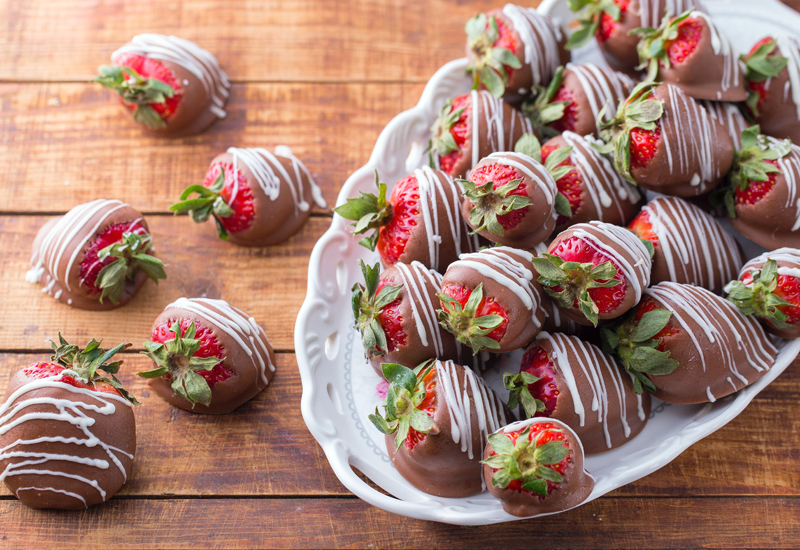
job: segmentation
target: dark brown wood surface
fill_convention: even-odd
[[[139,443],[132,479],[110,503],[81,513],[29,510],[0,485],[0,548],[58,548],[338,547],[565,548],[800,547],[800,362],[793,365],[736,419],[652,475],[572,512],[541,519],[480,528],[456,527],[398,517],[364,504],[341,485],[303,422],[300,412],[301,383],[294,355],[293,324],[305,294],[309,252],[330,223],[329,213],[316,213],[297,235],[277,247],[244,250],[216,240],[213,230],[164,213],[185,185],[200,181],[211,158],[229,146],[290,145],[312,170],[330,204],[347,176],[366,161],[379,132],[393,116],[416,103],[426,80],[443,63],[463,54],[463,22],[474,13],[501,4],[479,0],[305,0],[299,3],[276,0],[93,0],[0,0],[0,271],[0,395],[14,371],[45,356],[46,340],[59,332],[80,342],[94,336],[110,342],[133,341],[121,378],[145,404],[136,409]],[[244,308],[262,323],[278,353],[278,373],[266,392],[228,416],[197,416],[168,406],[132,374],[149,364],[138,352],[153,320],[165,304],[182,295],[222,297]],[[169,279],[157,286],[149,283],[130,305],[114,312],[88,314],[59,304],[24,280],[34,233],[52,216],[97,197],[121,198],[146,213],[161,256],[167,259]],[[110,94],[86,81],[115,48],[138,32],[167,32],[195,40],[217,54],[234,81],[228,118],[201,136],[171,141],[147,137],[128,121]]]

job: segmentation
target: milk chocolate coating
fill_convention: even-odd
[[[124,292],[116,304],[107,298],[100,302],[101,292],[93,293],[82,282],[80,275],[81,262],[96,237],[112,225],[137,221],[149,234],[148,226],[141,213],[121,201],[99,199],[76,207],[64,216],[52,219],[39,230],[32,246],[31,270],[26,276],[27,281],[40,283],[46,292],[61,302],[80,309],[98,311],[111,310],[125,305],[132,299],[148,278],[142,270],[137,271],[133,280],[127,280]],[[148,254],[155,255],[155,245],[149,249]]]
[[[745,316],[730,301],[699,287],[668,282],[662,282],[646,291],[646,299],[655,300],[658,308],[673,312],[667,326],[677,329],[678,333],[664,337],[664,350],[680,364],[671,374],[648,376],[658,389],[654,396],[669,403],[684,404],[711,402],[731,394],[751,384],[767,373],[774,363],[777,351],[760,324],[753,317]]]
[[[584,453],[581,441],[569,426],[557,420],[535,418],[511,424],[501,430],[507,433],[524,431],[527,426],[541,423],[554,424],[565,433],[567,444],[570,449],[570,460],[563,476],[564,480],[556,485],[546,497],[519,490],[497,488],[492,485],[493,467],[483,464],[483,474],[486,486],[491,494],[500,501],[506,513],[519,517],[526,517],[569,510],[583,503],[592,493],[595,483],[593,477],[584,468]],[[489,458],[495,452],[489,443],[484,451],[484,460]]]
[[[15,391],[29,384],[43,382],[20,371],[11,378],[6,392],[5,403],[0,409],[0,472],[4,472],[6,485],[23,503],[33,508],[47,508],[67,510],[80,510],[102,503],[115,495],[130,476],[136,447],[136,426],[131,404],[116,393],[83,391],[65,383],[53,383],[48,387],[33,388],[19,395],[12,404],[9,400]],[[93,436],[100,441],[94,445],[63,441],[47,441],[28,444],[16,444],[21,441],[31,441],[43,438],[57,438],[85,442]],[[81,416],[94,421],[83,428],[66,420],[67,416],[75,418]],[[27,462],[27,466],[19,466],[18,470],[31,470],[34,472],[15,475],[13,466]],[[85,480],[45,473],[48,471],[77,476]],[[3,432],[4,429],[27,415],[27,419]],[[16,452],[32,453],[27,456],[7,456]],[[30,400],[46,400],[40,403],[25,405]],[[103,461],[93,464],[79,463],[88,460]],[[35,418],[42,414],[53,415],[49,418]],[[48,454],[70,459],[47,458]],[[60,407],[47,400],[57,399]]]
[[[462,256],[461,260],[450,265],[442,279],[442,293],[449,286],[459,286],[472,289],[483,283],[483,299],[492,299],[505,309],[508,316],[508,323],[505,333],[499,342],[500,349],[486,350],[495,353],[503,353],[522,348],[532,341],[542,328],[545,316],[545,311],[542,305],[544,298],[537,274],[531,262],[531,253],[507,247],[494,247],[472,254]],[[523,302],[522,295],[527,296],[530,308]],[[489,275],[484,275],[481,271],[485,271]]]
[[[595,343],[599,343],[599,331],[592,326],[580,324],[562,314],[560,310],[553,302],[548,295],[544,294],[542,303],[546,316],[541,333],[558,333],[580,337],[581,339]]]
[[[774,51],[774,55],[786,57],[789,65],[776,76],[768,79],[765,84],[767,91],[767,96],[760,106],[757,118],[763,133],[778,139],[789,139],[794,143],[800,144],[800,112],[796,103],[797,83],[793,81],[789,67],[797,68],[798,46],[796,39],[786,36],[781,36],[777,39],[778,43]]]
[[[227,170],[234,166],[245,179],[253,197],[254,214],[251,225],[242,231],[229,233],[229,241],[237,245],[250,247],[269,246],[283,242],[298,231],[306,222],[310,215],[312,204],[322,208],[326,206],[316,185],[303,164],[284,146],[280,146],[267,158],[256,149],[233,149],[237,151],[234,165],[234,154],[230,152],[223,153],[212,160],[209,170],[218,164],[224,165]],[[265,186],[270,182],[260,180],[249,163],[258,163],[257,172],[266,180],[279,182],[278,192],[274,200],[268,196]]]
[[[703,100],[699,102],[706,110],[711,117],[722,125],[728,133],[733,142],[735,150],[741,149],[741,136],[743,131],[751,126],[747,121],[738,105],[733,103]]]
[[[718,122],[696,101],[687,95],[678,87],[666,83],[654,88],[649,98],[664,102],[664,113],[659,121],[661,136],[653,157],[644,167],[631,167],[631,175],[641,187],[663,194],[684,197],[699,195],[711,190],[730,171],[734,154],[733,142],[725,128]]]
[[[397,345],[394,349],[383,355],[374,355],[379,350],[368,350],[367,354],[371,364],[377,373],[382,376],[381,363],[397,363],[412,369],[428,359],[457,360],[459,353],[454,337],[438,323],[436,310],[441,307],[437,294],[440,290],[442,277],[439,273],[428,269],[418,261],[407,264],[399,262],[381,272],[380,279],[385,285],[402,286],[397,298],[402,330],[406,337],[406,343]]]
[[[544,350],[554,367],[558,392],[555,408],[550,415],[536,414],[561,421],[573,429],[582,442],[587,455],[601,453],[624,444],[631,440],[641,432],[648,420],[651,406],[650,395],[646,392],[636,396],[631,375],[611,356],[604,353],[597,347],[574,336],[541,332],[525,353],[539,347]]]
[[[174,406],[192,412],[204,414],[227,414],[253,398],[265,389],[275,372],[275,359],[273,350],[263,330],[245,313],[221,300],[182,298],[167,307],[155,320],[151,329],[152,334],[162,324],[171,325],[184,319],[193,320],[197,328],[204,327],[213,335],[224,352],[223,368],[233,373],[229,378],[215,383],[211,389],[212,397],[209,407],[197,402],[193,407],[191,402],[176,395],[171,387],[171,381],[163,377],[155,378],[148,381],[149,386],[161,397]]]
[[[555,137],[544,143],[543,148],[552,147],[559,148],[569,146],[573,148],[570,158],[570,162],[578,173],[581,183],[580,202],[572,211],[572,216],[556,226],[555,233],[559,233],[573,225],[596,220],[617,225],[626,225],[638,212],[643,201],[642,193],[622,178],[616,171],[610,159],[596,151],[589,140],[573,132],[565,132],[560,136]]]
[[[790,153],[777,161],[780,173],[776,173],[774,184],[765,195],[753,204],[735,204],[736,217],[730,220],[732,226],[744,236],[767,249],[773,249],[781,247],[800,248],[800,207],[798,201],[800,186],[800,147],[792,144]],[[775,144],[774,138],[770,143]]]
[[[462,157],[454,164],[451,175],[455,177],[466,177],[467,173],[483,158],[494,152],[512,151],[516,143],[524,134],[532,133],[533,129],[531,123],[521,112],[502,100],[494,97],[486,90],[473,90],[470,94],[471,99],[467,117],[469,128],[465,142],[461,149]]]
[[[568,63],[563,73],[562,87],[567,88],[572,94],[572,99],[575,117],[575,124],[571,131],[580,136],[592,135],[599,136],[596,122],[601,112],[605,106],[604,120],[609,121],[615,117],[617,107],[620,101],[626,99],[634,85],[630,77],[622,73],[603,67],[591,64],[578,64]]]
[[[478,233],[490,241],[509,247],[530,250],[542,242],[552,233],[556,223],[555,199],[557,191],[556,183],[544,166],[530,157],[520,153],[507,152],[505,153],[493,153],[479,162],[470,172],[470,181],[475,182],[475,173],[484,168],[491,170],[495,165],[502,171],[509,167],[516,173],[514,179],[520,179],[520,185],[524,185],[526,195],[532,203],[516,212],[524,211],[524,217],[516,226],[504,229],[503,235],[492,234],[486,227]],[[475,206],[470,199],[465,197],[461,205],[461,216],[473,231],[478,228],[469,222],[470,215]]]
[[[458,498],[480,493],[482,489],[482,468],[480,462],[488,435],[515,419],[492,390],[473,372],[449,361],[435,363],[435,411],[433,417],[434,428],[413,449],[409,449],[405,442],[397,450],[394,434],[385,436],[387,451],[398,473],[413,486],[426,493],[441,497]],[[481,406],[476,406],[476,400],[480,400]]]
[[[654,245],[653,267],[651,275],[651,284],[667,281],[697,285],[720,295],[723,288],[736,274],[744,261],[737,242],[729,232],[723,228],[717,220],[697,207],[677,197],[662,197],[650,201],[642,210],[647,213],[657,241]]]

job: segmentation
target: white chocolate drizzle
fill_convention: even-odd
[[[712,46],[715,55],[723,58],[723,75],[720,87],[723,92],[739,86],[743,76],[738,53],[732,47],[725,34],[719,30],[711,18],[701,11],[693,11],[690,15],[691,18],[700,18],[705,21],[709,30]],[[721,99],[721,92],[717,92],[718,99]]]
[[[503,7],[502,12],[510,21],[514,29],[518,34],[524,46],[524,62],[530,66],[533,86],[546,85],[552,77],[560,64],[560,58],[559,43],[562,38],[561,30],[550,17],[538,13],[535,8],[525,8],[509,3]]]
[[[436,310],[439,306],[439,302],[431,299],[430,287],[435,294],[441,287],[442,275],[426,267],[417,260],[408,265],[398,262],[394,264],[400,275],[404,288],[408,294],[409,302],[412,309],[412,317],[423,346],[428,347],[429,343],[428,334],[433,345],[436,358],[444,355],[444,345],[440,328],[438,323]]]
[[[741,149],[741,133],[750,126],[735,103],[704,100],[698,101],[706,110],[710,116],[724,126],[733,141],[736,150]]]
[[[666,12],[672,17],[676,17],[690,9],[704,10],[703,6],[699,0],[643,0],[639,1],[641,26],[655,28],[659,27]]]
[[[792,233],[800,228],[800,190],[798,187],[800,176],[800,147],[791,143],[791,149],[789,153],[781,158],[777,159],[778,167],[781,172],[786,184],[787,199],[785,205],[786,209],[795,208],[795,220],[791,228]],[[768,147],[773,148],[778,145],[783,143],[783,141],[770,137],[768,139]]]
[[[530,121],[514,109],[511,109],[511,118],[506,129],[506,122],[504,118],[506,105],[502,99],[496,98],[486,90],[474,90],[470,92],[471,110],[471,128],[472,162],[471,167],[475,166],[480,160],[480,146],[485,140],[488,144],[491,151],[498,152],[514,148],[513,138],[518,122],[522,127],[522,134],[532,133],[533,129]],[[481,136],[480,132],[480,124],[482,118],[485,122],[487,127],[487,135]]]
[[[518,172],[532,180],[537,187],[544,193],[547,204],[554,207],[555,197],[558,191],[556,183],[552,176],[543,165],[530,157],[524,154],[513,152],[495,152],[486,157],[496,163],[513,168]]]
[[[788,89],[784,89],[784,99],[790,92],[792,100],[795,105],[797,118],[800,119],[800,46],[795,38],[785,34],[777,35],[776,41],[781,55],[787,59],[787,70],[789,78],[787,82]],[[768,78],[766,85],[768,86],[772,78]]]
[[[775,250],[766,252],[757,257],[752,259],[743,266],[739,274],[739,280],[747,273],[751,274],[756,271],[761,270],[769,259],[776,261],[778,274],[793,277],[800,279],[800,250],[792,248],[783,247]]]
[[[616,109],[621,99],[625,99],[633,87],[633,80],[626,75],[607,68],[592,64],[580,64],[568,63],[565,68],[572,72],[577,78],[586,95],[593,114],[593,121],[596,121],[603,107],[607,107],[602,120],[611,121],[616,115]]]

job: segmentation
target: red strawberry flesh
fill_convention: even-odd
[[[596,35],[598,42],[602,43],[608,40],[617,29],[626,16],[629,3],[629,0],[614,0],[614,3],[619,7],[621,12],[620,21],[615,21],[610,15],[605,12],[601,13],[599,26]]]
[[[172,70],[166,67],[161,61],[131,53],[126,53],[117,57],[115,62],[118,66],[130,68],[134,70],[144,78],[153,78],[162,82],[173,88],[174,94],[171,98],[167,98],[163,103],[153,103],[149,105],[165,120],[169,120],[173,116],[181,101],[183,93],[181,84],[175,76]],[[123,104],[132,110],[136,106],[123,101]]]
[[[454,166],[460,161],[464,154],[464,146],[471,130],[470,125],[472,107],[470,94],[455,97],[452,101],[452,112],[456,112],[461,109],[464,109],[458,120],[449,130],[452,135],[458,148],[459,149],[439,158],[440,169],[448,174],[452,174]]]
[[[552,101],[553,103],[562,102],[569,102],[565,107],[563,116],[559,119],[549,125],[560,133],[567,131],[574,131],[577,123],[577,105],[574,100],[574,96],[571,90],[563,84],[558,90]]]
[[[777,282],[777,286],[773,293],[793,305],[787,306],[777,306],[777,308],[786,315],[785,322],[791,325],[795,325],[800,323],[800,279],[787,275],[778,275]],[[752,285],[752,273],[748,271],[741,277],[741,281],[746,285]]]
[[[538,446],[554,441],[563,441],[565,446],[569,448],[569,444],[563,431],[553,431],[561,428],[548,422],[543,422],[529,425],[531,428],[528,440],[533,441],[540,432],[545,432],[539,439]],[[513,480],[508,484],[508,489],[529,494],[533,497],[541,499],[547,498],[522,488],[523,480]],[[572,460],[571,453],[558,463],[546,466],[555,470],[563,476]],[[506,434],[515,444],[522,432],[518,431]],[[560,484],[556,482],[547,481],[548,491],[548,495]]]
[[[25,375],[32,378],[43,379],[60,374],[66,368],[57,364],[46,362],[40,362],[29,366],[24,369]],[[110,384],[103,382],[96,382],[88,384],[81,380],[65,374],[59,381],[77,388],[117,394],[121,395],[119,391]]]
[[[383,308],[380,314],[376,317],[384,331],[387,341],[388,352],[393,352],[397,347],[407,345],[407,337],[402,327],[403,318],[399,309],[401,300],[398,298]],[[380,280],[377,289],[376,294],[378,294],[385,285],[390,283],[388,281]]]
[[[225,351],[211,331],[195,319],[196,334],[195,339],[201,340],[201,345],[194,357],[202,358],[215,357],[221,359],[225,358]],[[197,371],[208,383],[209,387],[213,388],[215,384],[226,380],[232,376],[233,372],[220,363],[211,370]],[[175,335],[170,329],[176,320],[171,318],[168,322],[160,324],[151,333],[151,341],[158,343],[164,343],[168,340],[174,339]],[[185,335],[192,319],[180,319],[181,336]],[[168,373],[164,378],[172,378]]]
[[[470,181],[480,186],[490,181],[493,182],[493,189],[497,189],[510,182],[519,179],[523,177],[515,168],[500,164],[487,164],[472,171],[469,176]],[[528,206],[497,217],[498,221],[505,230],[510,230],[517,226],[524,218],[528,210]],[[508,194],[527,197],[528,195],[524,182],[520,182],[516,189],[515,189]]]
[[[505,334],[508,326],[509,316],[505,309],[501,305],[494,301],[494,297],[487,297],[485,294],[476,311],[476,317],[491,315],[498,315],[504,319],[499,326],[487,334],[487,337],[491,338],[499,342]],[[444,285],[442,292],[458,301],[462,307],[465,306],[472,292],[472,289],[457,285]]]
[[[556,382],[555,366],[544,349],[540,347],[533,347],[524,354],[521,364],[521,372],[526,372],[541,379],[536,382],[528,385],[528,389],[534,398],[542,401],[545,406],[545,411],[537,412],[535,416],[540,417],[550,417],[555,409],[559,392]]]
[[[222,226],[230,233],[238,233],[249,228],[255,215],[255,207],[251,189],[247,180],[242,174],[240,169],[234,176],[234,167],[232,162],[224,163],[219,162],[212,165],[207,172],[203,183],[203,187],[210,187],[218,177],[222,168],[225,172],[225,181],[220,196],[233,209],[233,215],[221,219]],[[233,202],[230,201],[233,196]]]
[[[748,180],[747,188],[743,189],[737,187],[735,191],[735,205],[752,205],[756,203],[769,193],[775,184],[778,173],[768,173],[768,181],[762,181]],[[778,160],[764,160],[764,161],[778,167]]]
[[[649,240],[655,249],[659,246],[659,241],[657,236],[654,232],[649,217],[649,212],[643,210],[633,219],[629,225],[629,227],[639,238]]]
[[[79,275],[82,285],[86,286],[89,294],[98,294],[102,291],[97,285],[97,278],[102,268],[118,259],[109,256],[104,261],[99,260],[99,253],[105,248],[110,245],[121,242],[125,232],[130,232],[139,235],[147,235],[146,231],[139,221],[133,221],[109,225],[104,231],[96,236],[89,246],[80,265]]]
[[[426,395],[422,402],[416,408],[425,412],[429,417],[433,418],[436,406],[436,398],[434,390],[436,385],[435,373],[435,369],[431,369],[423,380],[425,384]],[[413,427],[410,427],[405,442],[407,449],[411,450],[423,441],[427,434],[416,431]]]
[[[703,24],[700,18],[694,18],[690,17],[678,24],[678,35],[675,39],[667,41],[665,44],[668,56],[672,64],[681,64],[696,50],[703,33]]]
[[[767,98],[768,92],[768,86],[769,79],[759,82],[748,80],[746,83],[750,90],[758,95],[758,100],[755,108],[760,112]],[[775,40],[770,37],[766,37],[755,44],[747,56],[752,55],[763,45],[773,42]],[[773,51],[769,57],[777,55],[777,51]]]
[[[580,206],[583,183],[579,171],[575,168],[556,181],[558,191],[568,199],[573,215]],[[547,145],[542,147],[542,162],[544,163],[552,152],[560,147],[552,145]],[[565,216],[559,214],[557,220],[557,225],[561,225],[565,223],[570,219]],[[557,166],[574,166],[570,157]]]
[[[413,229],[418,223],[417,219],[419,215],[419,184],[415,176],[409,176],[396,183],[392,191],[389,201],[392,206],[392,213],[388,222],[380,228],[377,248],[385,265],[392,265],[397,262],[404,251]]]
[[[660,123],[656,122],[657,126],[655,130],[647,130],[640,128],[635,128],[630,131],[630,137],[631,139],[629,148],[631,156],[630,164],[631,168],[645,168],[654,157],[661,139],[661,128]]]
[[[643,315],[648,312],[658,309],[665,309],[657,302],[650,297],[646,297],[640,302],[633,320],[636,322],[640,321]],[[659,351],[664,351],[669,338],[678,334],[682,331],[681,330],[668,324],[652,338],[656,340],[662,339],[661,343],[655,348]]]

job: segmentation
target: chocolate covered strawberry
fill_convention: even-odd
[[[143,34],[134,37],[131,42],[114,52],[111,57],[112,65],[101,66],[96,82],[118,93],[122,103],[131,113],[134,120],[157,134],[176,137],[200,133],[217,120],[226,116],[224,109],[229,93],[230,81],[212,54],[194,43],[177,37],[154,34]]]
[[[641,64],[638,68],[647,70],[646,80],[678,85],[687,95],[696,99],[723,101],[744,101],[747,96],[737,53],[731,46],[726,36],[704,12],[688,10],[677,17],[666,15],[658,28],[642,28],[634,30],[634,34],[640,37],[638,51]]]
[[[654,250],[651,284],[667,281],[697,285],[719,294],[730,279],[734,278],[743,262],[739,246],[731,234],[717,220],[697,207],[677,197],[660,197],[646,204],[639,215],[631,223],[629,228],[641,238],[650,241]]]
[[[475,89],[482,86],[495,96],[513,103],[519,102],[533,87],[543,85],[550,81],[558,66],[570,60],[569,52],[565,49],[566,37],[558,25],[549,16],[541,14],[535,8],[526,8],[512,4],[507,4],[502,8],[479,14],[468,21],[465,28],[467,36],[466,52],[470,63],[467,70],[472,74]]]
[[[155,282],[166,277],[162,262],[153,255],[154,249],[153,239],[141,213],[122,201],[98,199],[75,207],[63,216],[51,220],[40,229],[33,243],[32,268],[25,276],[28,282],[41,284],[45,292],[64,303],[81,309],[94,310],[107,310],[122,306],[129,302],[148,278]]]
[[[764,38],[755,45],[748,54],[742,57],[746,67],[745,78],[749,94],[746,105],[750,113],[759,123],[764,133],[778,139],[789,139],[796,143],[800,143],[800,45],[796,39],[788,35],[780,35],[777,39],[770,37]]]
[[[725,176],[732,164],[734,152],[733,143],[724,127],[710,116],[702,106],[676,86],[646,82],[637,86],[625,102],[621,104],[613,121],[601,124],[601,136],[607,145],[602,152],[613,152],[616,169],[629,182],[660,193],[685,197],[702,194],[710,190]]]
[[[767,373],[775,361],[777,351],[758,321],[742,313],[729,301],[705,289],[691,285],[663,282],[646,290],[645,296],[632,317],[614,329],[603,328],[604,350],[615,353],[634,377],[637,392],[647,389],[664,402],[683,404],[713,402],[751,384]]]
[[[335,212],[344,218],[356,222],[353,227],[354,234],[366,236],[359,242],[371,250],[377,249],[385,266],[391,266],[397,262],[410,263],[417,261],[434,270],[445,268],[462,253],[477,250],[479,246],[478,236],[469,234],[469,229],[460,216],[462,189],[449,175],[440,170],[424,167],[395,183],[388,201],[386,197],[387,187],[385,183],[380,183],[376,170],[375,180],[378,196],[361,192],[360,198],[352,198],[335,208]]]
[[[584,470],[584,453],[581,441],[568,426],[557,420],[535,418],[508,425],[489,436],[482,463],[485,483],[490,493],[499,500],[507,513],[519,517],[526,517],[568,510],[577,506],[588,498],[594,487],[594,478]]]
[[[79,510],[104,502],[113,496],[127,480],[130,474],[136,448],[136,428],[132,406],[140,403],[125,390],[116,377],[122,361],[111,361],[112,357],[131,344],[121,344],[106,352],[94,338],[84,349],[68,343],[59,333],[59,343],[51,342],[54,352],[49,361],[32,364],[15,374],[9,382],[4,403],[0,407],[0,477],[15,496],[32,508]]]
[[[531,253],[508,247],[492,247],[476,253],[462,255],[460,260],[450,265],[443,277],[439,297],[442,307],[438,312],[440,324],[454,335],[457,341],[471,348],[475,354],[483,350],[500,353],[516,350],[530,342],[542,328],[545,315],[542,292],[531,263]]]
[[[377,409],[369,418],[377,429],[385,435],[386,448],[397,471],[413,486],[426,493],[441,497],[456,498],[478,494],[482,489],[482,470],[480,459],[489,434],[513,419],[498,397],[473,371],[450,361],[431,360],[421,364],[412,370],[401,365],[386,363],[382,365],[383,374],[389,383],[383,415]]]
[[[644,290],[650,284],[651,250],[634,233],[624,228],[601,222],[595,221],[574,225],[558,235],[548,247],[547,252],[533,259],[533,264],[539,275],[538,281],[563,314],[579,323],[597,325],[599,320],[613,319],[622,315],[638,303]]]
[[[527,155],[520,153],[492,153],[479,162],[470,172],[467,180],[459,180],[464,189],[464,199],[461,206],[461,215],[473,231],[498,244],[523,249],[532,249],[549,237],[555,227],[557,194],[555,181],[546,167]]]
[[[166,307],[151,327],[151,340],[144,343],[144,354],[153,360],[155,368],[136,374],[149,380],[149,385],[157,394],[174,406],[193,412],[208,414],[225,414],[234,410],[263,391],[274,375],[275,369],[274,351],[264,331],[253,318],[222,300],[198,298],[181,298]]]
[[[800,148],[787,140],[781,141],[760,134],[759,126],[754,126],[742,133],[742,149],[738,151],[728,178],[730,184],[722,190],[725,205],[734,228],[747,238],[768,249],[780,247],[800,248]]]
[[[437,168],[454,177],[464,177],[483,158],[494,152],[511,151],[521,135],[533,132],[531,122],[518,110],[484,90],[474,90],[468,94],[455,97],[444,105],[437,120],[431,128],[432,135],[428,145],[431,166]]]
[[[519,405],[521,417],[545,417],[562,421],[573,429],[583,443],[586,454],[600,453],[624,444],[640,433],[649,418],[651,402],[649,394],[635,394],[632,376],[619,366],[615,358],[575,336],[542,332],[525,351],[518,373],[505,373],[504,382],[510,394],[508,407],[513,410]]]
[[[328,208],[319,188],[308,170],[287,146],[276,146],[274,153],[262,148],[240,148],[232,147],[212,160],[202,185],[191,185],[184,190],[178,203],[172,205],[169,209],[177,214],[188,213],[194,222],[201,223],[213,217],[219,237],[242,246],[265,246],[280,243],[298,231],[309,218],[312,204],[319,208]]]
[[[781,248],[770,252],[766,252],[746,263],[741,270],[736,281],[733,281],[725,287],[728,299],[739,308],[743,314],[757,316],[769,333],[785,338],[800,338],[800,250],[789,248]]]
[[[369,266],[359,259],[365,285],[357,284],[353,287],[352,307],[357,330],[361,333],[362,341],[367,357],[378,374],[382,374],[381,363],[398,363],[411,368],[430,358],[455,359],[459,356],[455,339],[438,324],[436,311],[439,306],[438,292],[441,286],[442,275],[417,262],[407,264],[399,262],[381,272],[379,264]]]
[[[604,58],[613,69],[633,75],[640,62],[637,49],[638,37],[631,31],[644,27],[654,28],[658,27],[664,16],[674,17],[691,9],[705,11],[699,0],[569,0],[568,4],[571,10],[576,13],[581,26],[577,31],[572,34],[567,44],[567,49],[573,49],[588,43],[594,36]]]

